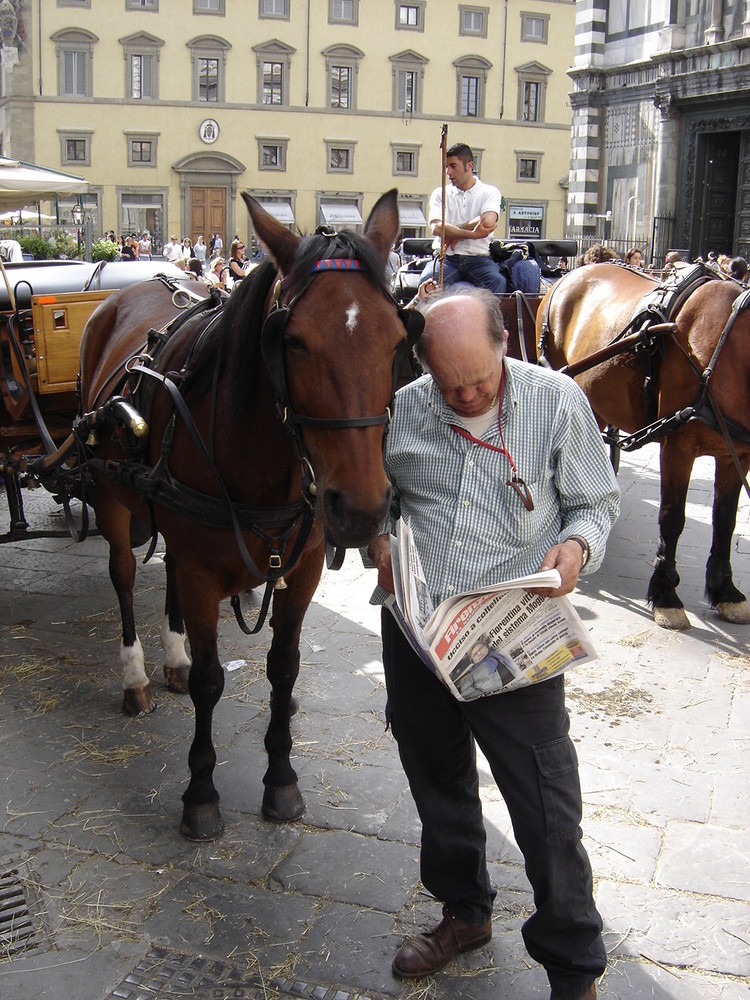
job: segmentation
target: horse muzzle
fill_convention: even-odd
[[[325,489],[322,500],[322,512],[327,542],[336,547],[357,548],[367,546],[382,529],[390,507],[391,489],[388,484],[379,497],[368,503],[344,491],[332,488]]]

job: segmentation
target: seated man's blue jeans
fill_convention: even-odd
[[[443,264],[443,286],[448,286],[457,282],[462,281],[481,287],[485,287],[496,293],[504,293],[507,287],[507,283],[498,266],[489,256],[452,254],[445,257]],[[438,280],[440,265],[439,258],[434,258],[428,262],[420,276],[419,285],[430,279]]]

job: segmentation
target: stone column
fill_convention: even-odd
[[[675,217],[677,198],[677,176],[680,152],[679,139],[680,114],[669,94],[655,96],[655,103],[660,113],[656,157],[656,185],[654,207],[654,215],[658,217],[670,216]]]
[[[706,44],[712,44],[721,41],[724,36],[723,21],[724,5],[723,0],[712,0],[711,7],[711,20],[710,25],[705,34],[705,38]]]

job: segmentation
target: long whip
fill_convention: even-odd
[[[441,206],[441,236],[439,256],[439,270],[438,287],[442,289],[443,283],[444,260],[446,251],[445,224],[446,212],[446,178],[447,156],[447,132],[448,128],[447,123],[443,123],[441,131],[441,139],[440,143],[441,151],[441,191],[442,195]]]

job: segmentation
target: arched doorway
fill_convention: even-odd
[[[199,152],[184,157],[172,166],[180,177],[180,217],[181,233],[189,235],[192,240],[203,234],[207,245],[212,232],[220,234],[225,247],[236,230],[235,212],[237,192],[237,177],[246,171],[245,165],[227,154]]]

